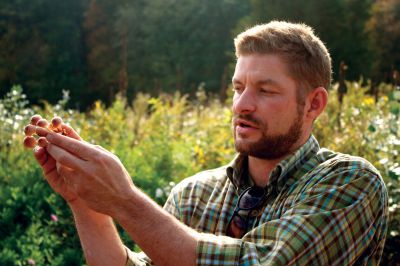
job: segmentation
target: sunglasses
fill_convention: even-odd
[[[261,187],[256,186],[252,186],[244,190],[239,197],[238,201],[235,208],[233,215],[229,221],[226,235],[231,237],[240,238],[248,231],[249,223],[250,218],[258,217],[262,212],[261,207],[263,206],[266,199],[267,193],[265,189]]]

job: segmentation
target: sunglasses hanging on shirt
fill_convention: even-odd
[[[262,208],[265,202],[268,195],[269,195],[265,189],[261,187],[256,186],[252,186],[244,190],[240,195],[233,214],[228,224],[227,232],[227,236],[238,238],[240,238],[248,231],[249,223],[250,219],[259,216],[262,212]]]

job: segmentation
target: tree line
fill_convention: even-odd
[[[68,90],[75,108],[85,109],[98,99],[110,104],[118,92],[132,99],[138,92],[144,91],[153,94],[178,90],[184,93],[193,94],[201,87],[223,97],[233,71],[234,59],[232,37],[247,27],[275,19],[306,23],[312,26],[331,51],[336,80],[338,76],[340,62],[344,62],[348,67],[345,74],[347,79],[357,80],[361,77],[374,83],[383,82],[398,82],[399,77],[396,71],[400,69],[400,0],[294,0],[290,1],[266,0],[130,0],[71,0],[67,1],[53,0],[24,0],[14,1],[0,0],[0,97],[7,93],[13,84],[21,84],[32,103],[39,103],[41,99],[53,103],[61,98],[62,90]]]

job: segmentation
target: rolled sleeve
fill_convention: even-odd
[[[197,265],[238,265],[239,260],[243,241],[240,239],[236,239],[224,236],[218,236],[211,234],[201,234],[199,239],[197,243],[197,247],[196,251],[197,255],[197,259],[196,261]]]

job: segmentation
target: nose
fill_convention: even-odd
[[[240,93],[236,92],[233,98],[233,103],[232,107],[235,114],[248,114],[254,112],[256,109],[256,98],[254,94],[250,90],[246,88]]]

